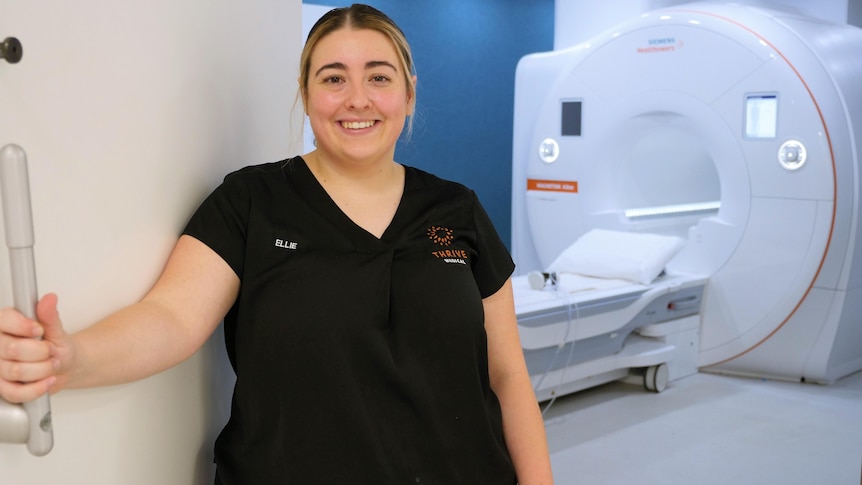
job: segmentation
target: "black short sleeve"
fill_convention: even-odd
[[[250,202],[247,188],[235,171],[224,178],[224,182],[208,196],[193,215],[182,233],[199,240],[212,249],[226,261],[238,276],[242,275],[247,234],[249,207]]]
[[[477,234],[478,250],[478,257],[473,269],[475,279],[482,298],[490,296],[498,291],[513,272],[515,266],[508,250],[502,241],[477,196],[473,192],[473,219]]]

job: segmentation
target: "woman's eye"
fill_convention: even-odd
[[[376,75],[371,77],[371,81],[375,83],[385,83],[390,81],[390,77],[383,75]]]
[[[343,82],[342,78],[339,76],[328,76],[330,77],[326,77],[323,79],[323,83],[330,84],[337,84]]]

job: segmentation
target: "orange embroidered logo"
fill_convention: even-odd
[[[436,226],[432,226],[427,229],[427,234],[430,240],[436,244],[442,246],[449,246],[454,239],[453,230],[443,227]]]
[[[469,258],[468,252],[462,249],[443,249],[430,252],[434,257],[448,264],[455,264],[466,265]],[[427,235],[432,242],[439,246],[450,246],[454,240],[454,232],[446,227],[436,226],[432,226],[427,229]]]

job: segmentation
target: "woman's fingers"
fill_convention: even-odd
[[[61,341],[66,338],[56,311],[56,296],[52,296],[40,302],[41,310],[37,307],[37,314],[48,319],[47,326],[26,317],[14,309],[10,308],[0,309],[0,397],[11,402],[25,402],[30,401],[46,393],[56,381],[56,375],[58,360],[52,356],[52,347],[57,339]]]
[[[32,338],[37,338],[42,336],[44,331],[41,325],[37,322],[27,318],[13,308],[4,308],[0,310],[0,334],[7,334],[19,337]]]
[[[44,333],[43,338],[56,343],[62,343],[66,336],[57,308],[58,302],[58,298],[56,294],[50,293],[44,296],[37,304],[36,309],[37,318],[41,324]]]
[[[49,392],[56,381],[56,377],[52,376],[47,378],[32,382],[26,383],[10,382],[0,379],[0,397],[9,402],[14,403],[22,403],[32,401],[41,396]]]
[[[47,342],[33,339],[13,337],[8,335],[0,335],[0,378],[6,378],[10,380],[27,380],[25,379],[14,379],[15,376],[10,375],[8,369],[19,363],[23,364],[36,363],[46,361],[51,358],[51,347]]]
[[[36,361],[15,361],[0,359],[0,380],[4,380],[10,382],[25,383],[32,382],[52,376],[56,371],[54,362],[47,358]]]
[[[49,342],[28,338],[16,337],[9,334],[0,333],[0,396],[7,401],[16,403],[30,401],[46,393],[56,381],[55,373],[57,368],[57,362],[51,355],[51,348]]]

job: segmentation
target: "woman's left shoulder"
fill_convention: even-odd
[[[472,199],[475,196],[473,190],[461,183],[449,180],[418,168],[404,165],[408,178],[412,178],[415,182],[415,186],[423,189],[442,197],[464,197]]]

